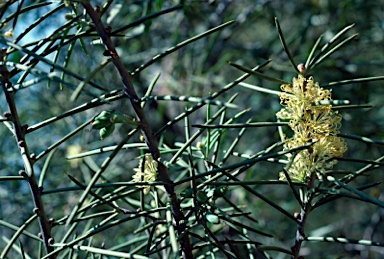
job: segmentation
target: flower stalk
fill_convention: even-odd
[[[297,221],[297,229],[295,243],[291,248],[292,254],[292,258],[296,259],[300,258],[300,250],[302,243],[305,238],[305,224],[309,213],[311,212],[315,181],[321,180],[327,169],[331,168],[338,162],[333,158],[342,156],[346,149],[346,143],[342,138],[337,137],[341,124],[342,116],[332,109],[332,105],[326,103],[331,100],[331,90],[327,90],[322,88],[314,81],[313,77],[306,78],[302,75],[305,71],[305,66],[301,64],[297,66],[300,73],[297,78],[293,78],[292,84],[282,84],[281,89],[280,100],[283,107],[276,115],[279,119],[289,120],[289,126],[293,132],[293,136],[285,141],[284,150],[288,150],[312,143],[310,147],[295,154],[288,153],[286,155],[290,162],[285,170],[288,174],[280,173],[280,180],[286,180],[287,176],[292,181],[308,184],[303,190],[304,194],[301,203],[302,204],[300,213],[295,214]]]

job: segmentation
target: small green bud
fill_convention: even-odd
[[[91,121],[92,127],[92,129],[98,130],[111,125],[112,123],[109,121],[104,121],[96,120],[92,122]]]
[[[112,121],[113,112],[111,111],[102,111],[100,114],[95,117],[95,120],[105,121],[107,120]]]
[[[100,129],[99,133],[101,141],[102,140],[103,140],[107,137],[111,135],[115,128],[115,124],[112,124],[108,126],[101,129]]]
[[[103,139],[108,136],[112,133],[115,127],[114,125],[117,123],[125,123],[137,126],[141,125],[140,124],[140,122],[134,120],[134,119],[127,116],[119,112],[111,111],[102,111],[101,113],[97,115],[91,123],[92,125],[92,129],[99,130],[100,130],[100,135],[101,139]]]
[[[113,120],[113,112],[107,111],[102,111],[100,114],[95,117],[91,124],[92,124],[92,129],[98,130],[109,126],[114,123]]]

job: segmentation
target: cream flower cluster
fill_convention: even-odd
[[[332,168],[337,161],[331,158],[343,156],[342,155],[346,150],[346,144],[343,139],[336,136],[339,131],[341,119],[341,115],[332,110],[332,105],[321,105],[317,103],[321,101],[331,100],[331,91],[321,88],[311,77],[307,79],[303,76],[299,74],[298,78],[293,78],[293,84],[286,84],[281,86],[283,93],[280,94],[281,105],[285,106],[276,114],[280,119],[289,120],[289,126],[293,131],[293,137],[285,141],[284,150],[288,150],[308,144],[313,143],[308,149],[304,149],[294,156],[291,153],[286,155],[291,162],[287,172],[292,180],[298,182],[305,182],[312,174],[316,173],[320,179],[325,170]],[[285,180],[285,175],[281,172],[280,179]]]
[[[156,179],[157,175],[157,171],[158,161],[154,160],[151,154],[145,154],[145,158],[141,159],[138,167],[133,170],[137,173],[136,174],[132,176],[136,183],[137,182],[154,182]],[[144,194],[148,194],[150,190],[150,186],[149,185],[145,185],[143,186],[137,186],[143,188],[144,188]],[[144,166],[143,164],[144,161]]]

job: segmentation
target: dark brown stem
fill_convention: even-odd
[[[137,95],[132,82],[132,76],[125,68],[115,48],[107,29],[104,26],[100,18],[100,13],[92,7],[88,0],[83,2],[83,6],[89,16],[92,20],[94,27],[101,39],[106,49],[103,54],[113,58],[113,63],[120,76],[124,86],[124,91],[130,101],[142,128],[141,129],[143,135],[150,152],[155,160],[156,159],[160,158],[160,154],[157,141],[153,134],[144,112],[140,104],[140,100]],[[180,240],[180,244],[182,251],[183,258],[189,259],[193,258],[192,251],[192,247],[189,240],[189,236],[183,232],[186,228],[184,221],[184,216],[180,208],[179,202],[174,191],[174,183],[169,177],[166,167],[162,164],[158,162],[158,179],[164,183],[164,186],[168,196],[169,201],[170,201],[175,222],[175,226],[179,234],[183,234]]]
[[[291,247],[292,254],[292,258],[297,259],[301,258],[299,255],[302,243],[305,237],[305,226],[307,218],[312,209],[313,192],[314,184],[316,178],[316,174],[312,174],[310,179],[307,185],[307,188],[303,202],[303,203],[300,214],[297,217],[298,222],[294,246]]]
[[[0,65],[0,80],[6,99],[13,124],[14,133],[24,165],[25,170],[21,170],[20,173],[28,181],[32,196],[35,208],[33,209],[34,213],[38,214],[38,219],[43,240],[46,252],[49,253],[55,249],[49,244],[53,242],[51,235],[51,226],[47,219],[41,197],[41,189],[39,188],[33,168],[33,161],[30,155],[25,137],[27,126],[22,126],[18,115],[14,97],[15,93],[8,90],[12,85],[9,79],[9,73],[5,65]],[[0,52],[0,60],[3,61],[6,55],[6,49],[2,49]],[[51,259],[57,258],[53,254],[50,258]]]

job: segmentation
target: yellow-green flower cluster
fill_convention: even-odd
[[[293,78],[293,84],[286,84],[281,86],[283,93],[280,94],[281,104],[284,107],[276,114],[280,119],[289,120],[289,126],[293,131],[293,137],[285,141],[284,150],[288,150],[308,144],[313,143],[308,149],[304,149],[294,156],[291,154],[286,154],[291,163],[286,169],[291,179],[298,182],[304,182],[313,174],[317,174],[320,179],[325,170],[332,168],[337,161],[331,158],[343,156],[342,155],[346,150],[346,144],[343,139],[336,136],[339,131],[341,119],[341,115],[332,110],[332,105],[321,105],[317,103],[321,101],[331,100],[331,90],[325,90],[315,83],[312,77],[307,79],[303,76],[299,74],[298,78]],[[280,179],[285,181],[285,175],[281,172]]]
[[[133,175],[133,179],[137,182],[154,182],[156,179],[157,175],[157,171],[158,161],[154,160],[151,154],[145,154],[144,158],[140,160],[140,162],[138,168],[133,169],[136,173],[137,174]],[[143,188],[144,188],[144,194],[148,194],[150,190],[150,186],[148,185],[144,185],[142,186],[137,186]]]

